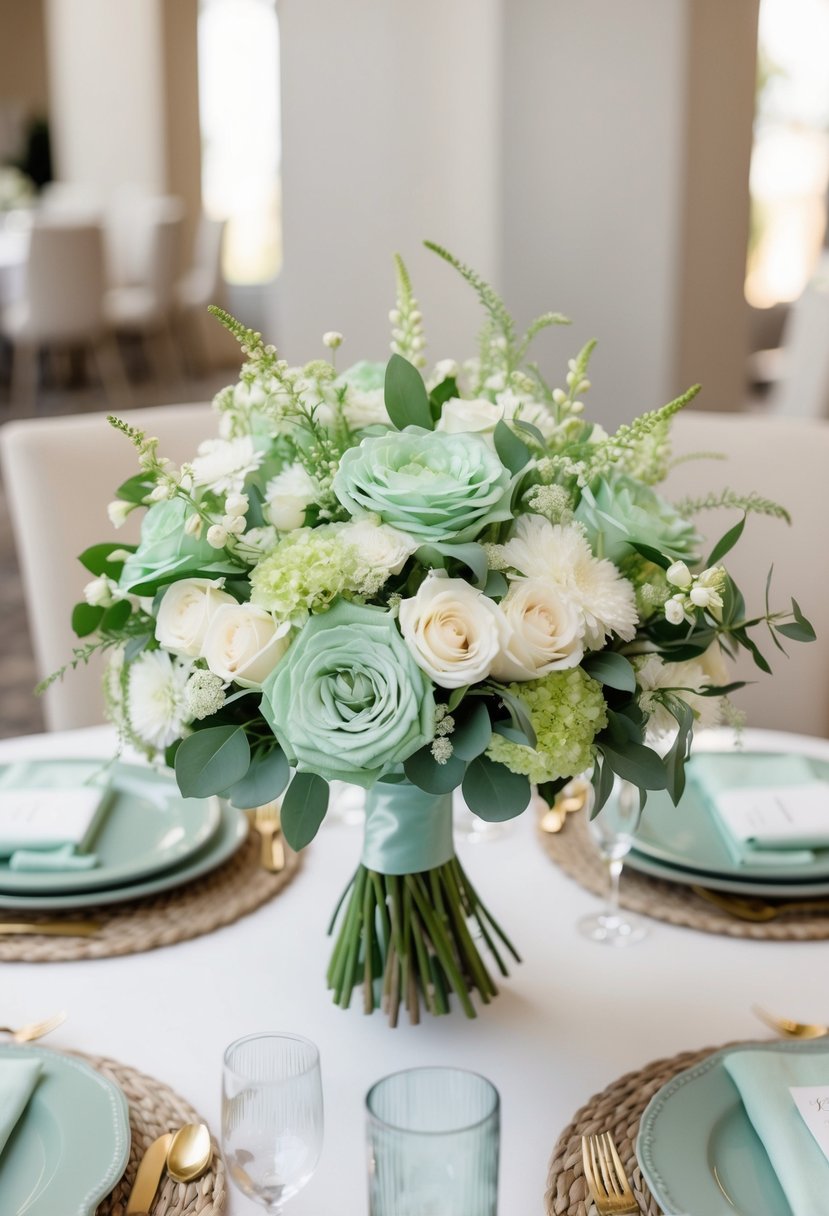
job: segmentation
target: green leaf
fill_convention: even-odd
[[[606,760],[617,775],[640,788],[656,790],[665,789],[667,785],[667,774],[662,759],[651,749],[641,744],[629,743],[624,746],[624,750],[620,750],[599,738],[597,745]]]
[[[395,426],[400,430],[410,425],[416,425],[429,430],[433,429],[434,424],[425,385],[419,372],[408,360],[397,354],[392,354],[386,369],[384,389],[385,404],[389,415]]]
[[[100,623],[100,632],[118,633],[126,623],[132,612],[131,604],[126,600],[119,600],[112,604],[105,612]]]
[[[523,746],[533,746],[526,734],[521,730],[517,728],[508,721],[498,721],[493,726],[493,733],[496,733],[511,741]]]
[[[685,764],[689,757],[692,734],[695,718],[691,707],[681,698],[672,694],[665,694],[664,705],[676,719],[678,724],[677,736],[665,758],[665,766],[667,774],[667,789],[674,805],[678,804],[685,788]]]
[[[508,713],[514,727],[520,731],[526,738],[529,746],[536,747],[537,739],[529,713],[523,701],[505,689],[499,689],[498,694],[501,701]]]
[[[104,615],[105,611],[103,607],[90,605],[82,601],[74,606],[71,617],[71,626],[76,635],[80,638],[87,637],[96,631]]]
[[[117,543],[102,543],[90,547],[80,554],[78,560],[94,575],[99,577],[105,574],[115,579],[119,575],[123,566],[123,561],[109,562],[109,555],[115,551],[136,552],[136,546]]]
[[[636,720],[624,712],[607,708],[608,725],[606,729],[607,735],[611,744],[624,747],[629,743],[641,743],[643,732],[643,722],[637,718]]]
[[[633,549],[647,560],[656,565],[664,570],[668,569],[672,563],[670,559],[664,555],[658,550],[650,546],[632,540],[630,543]]]
[[[144,634],[132,636],[126,644],[124,651],[124,658],[126,663],[130,662],[138,656],[147,646],[153,639],[153,635],[146,633]]]
[[[741,520],[724,534],[714,547],[707,560],[706,566],[713,566],[734,547],[740,538],[745,527],[747,517],[745,514]]]
[[[448,560],[454,560],[466,566],[471,571],[476,587],[485,588],[488,576],[487,554],[482,545],[476,542],[457,543],[435,542],[428,545],[422,545],[416,550],[415,557],[420,564],[428,567],[445,568]]]
[[[795,622],[786,623],[775,626],[777,632],[792,640],[802,642],[810,642],[816,640],[816,635],[813,627],[807,622],[805,625]]]
[[[502,463],[512,474],[519,474],[531,460],[531,452],[527,446],[511,429],[507,424],[500,420],[496,424],[494,432],[494,442],[496,451]]]
[[[281,805],[281,819],[284,836],[290,846],[297,852],[307,846],[315,837],[327,811],[329,798],[329,785],[320,775],[302,772],[296,773],[288,788]]]
[[[470,810],[484,820],[491,822],[503,822],[520,814],[529,804],[531,792],[530,784],[526,776],[516,774],[484,755],[480,755],[470,763],[463,781],[462,790],[464,798]]]
[[[612,792],[614,784],[614,773],[612,767],[597,755],[591,779],[594,791],[594,797],[590,815],[591,820],[596,817],[606,804]]]
[[[442,408],[446,401],[459,396],[457,381],[454,377],[447,377],[432,389],[429,399],[433,417],[436,421],[441,417]]]
[[[154,480],[143,473],[139,473],[124,481],[117,489],[115,495],[117,499],[138,505],[143,505],[145,499],[155,486]]]
[[[622,655],[613,651],[606,651],[589,655],[582,663],[583,669],[594,679],[600,683],[618,690],[633,693],[636,687],[636,677],[632,664]]]
[[[489,570],[487,575],[486,582],[483,588],[484,594],[490,598],[499,600],[507,594],[508,588],[508,583],[504,574],[499,571],[493,570]]]
[[[419,788],[433,794],[445,794],[455,789],[462,782],[466,768],[466,762],[453,754],[445,764],[439,764],[431,753],[431,745],[427,745],[410,756],[404,763],[404,770],[408,779]]]
[[[462,721],[458,722],[454,731],[449,737],[456,755],[462,760],[469,762],[486,750],[492,736],[492,726],[484,701],[478,700],[473,703],[471,710]]]
[[[227,797],[234,806],[240,809],[256,808],[272,801],[279,797],[288,783],[290,770],[286,757],[279,747],[275,747],[266,753],[255,755],[245,776],[227,791]]]
[[[180,791],[184,797],[204,797],[222,793],[241,780],[247,771],[250,763],[250,748],[243,727],[229,725],[200,730],[184,739],[175,757],[175,770]]]
[[[534,424],[519,418],[514,418],[512,421],[512,426],[523,431],[531,436],[542,448],[546,450],[547,442],[541,430]]]
[[[469,690],[469,684],[452,690],[448,699],[447,706],[448,713],[451,713],[460,705],[464,697]]]

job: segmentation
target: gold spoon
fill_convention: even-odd
[[[166,1167],[169,1175],[175,1182],[188,1183],[195,1180],[205,1173],[211,1162],[213,1150],[209,1129],[202,1123],[194,1124],[190,1123],[183,1126],[176,1132],[170,1144],[167,1155]]]
[[[574,780],[562,789],[556,797],[554,803],[543,815],[539,824],[541,831],[550,834],[558,833],[563,827],[568,814],[575,813],[581,810],[586,804],[590,791],[590,785],[586,782]]]
[[[791,1039],[806,1040],[824,1037],[829,1033],[829,1026],[817,1024],[811,1024],[799,1022],[772,1014],[757,1005],[752,1006],[752,1012],[763,1022],[782,1036]]]

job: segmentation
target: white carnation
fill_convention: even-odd
[[[206,440],[199,447],[197,457],[191,462],[195,486],[205,486],[217,494],[226,495],[234,493],[241,493],[246,477],[260,466],[264,458],[264,453],[255,450],[252,438],[248,435],[237,438]]]
[[[161,750],[179,738],[190,717],[185,690],[193,665],[160,649],[143,652],[130,666],[125,715],[131,732],[143,743],[156,750]]]

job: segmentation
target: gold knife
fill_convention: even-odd
[[[41,923],[31,922],[0,922],[0,935],[37,935],[78,937],[94,935],[100,930],[101,926],[100,922],[90,921],[50,921]]]
[[[146,1150],[139,1164],[135,1179],[126,1206],[125,1216],[148,1216],[151,1210],[159,1183],[166,1164],[168,1152],[174,1133],[166,1133],[155,1140]]]

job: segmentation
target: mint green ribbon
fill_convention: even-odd
[[[368,869],[387,875],[414,874],[439,867],[454,857],[452,830],[452,794],[432,795],[406,782],[395,784],[379,782],[368,791],[366,802],[366,816],[362,863]]]

